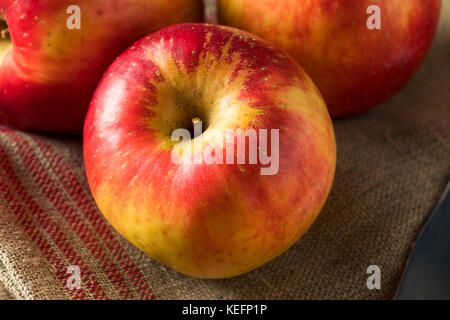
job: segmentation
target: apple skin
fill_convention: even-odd
[[[441,0],[317,0],[313,1],[299,0],[259,0],[218,0],[219,23],[246,30],[274,43],[288,52],[301,64],[312,78],[323,95],[331,115],[337,117],[354,115],[369,109],[390,97],[405,84],[422,62],[431,43],[437,26]],[[370,5],[379,5],[381,13],[381,29],[368,30],[366,23],[370,15],[365,12]]]
[[[81,134],[84,120],[92,95],[103,73],[116,57],[138,39],[149,33],[175,23],[201,21],[203,16],[203,5],[201,0],[174,0],[170,1],[158,0],[79,0],[75,2],[67,0],[47,0],[43,1],[21,0],[0,0],[0,18],[6,19],[12,40],[12,47],[0,62],[0,124],[4,124],[25,130],[46,133]],[[77,4],[81,10],[81,29],[68,30],[66,20],[71,15],[66,13],[68,6]]]
[[[89,185],[99,209],[114,228],[129,241],[153,258],[182,273],[201,278],[225,278],[248,272],[284,252],[307,231],[321,210],[331,187],[335,171],[336,149],[333,127],[325,104],[314,83],[295,60],[269,43],[246,32],[231,28],[205,24],[181,24],[166,28],[143,38],[121,55],[108,69],[94,94],[85,123],[84,136],[84,159]],[[171,132],[197,115],[211,121],[203,133],[204,146],[211,144],[210,129],[279,129],[279,172],[273,175],[260,175],[260,164],[244,164],[175,164],[171,159],[173,144],[170,140]]]

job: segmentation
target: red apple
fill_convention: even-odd
[[[103,73],[114,59],[135,41],[148,33],[175,23],[201,21],[203,13],[202,0],[137,0],[47,0],[43,1],[25,0],[0,0],[0,28],[8,28],[10,37],[3,31],[4,39],[0,40],[0,124],[5,124],[22,129],[48,133],[61,133],[78,134],[82,132],[84,118],[92,95]],[[79,15],[80,29],[77,29],[77,12],[72,5],[77,5],[80,10]]]
[[[204,24],[182,24],[166,28],[142,39],[121,55],[107,71],[95,93],[86,118],[84,133],[84,151],[86,171],[90,187],[99,209],[115,229],[136,246],[157,260],[185,274],[203,278],[221,278],[234,276],[254,269],[285,251],[305,233],[319,213],[328,195],[334,177],[336,152],[333,127],[324,102],[312,81],[296,61],[269,43],[248,33],[231,28]],[[200,119],[204,130],[187,141],[173,141],[173,134],[178,129],[195,130]],[[243,139],[252,130],[259,132],[258,147]],[[217,162],[206,163],[206,149],[216,156]],[[268,145],[263,147],[262,132],[267,132]],[[192,151],[190,161],[179,159]],[[270,153],[272,158],[270,163],[262,161]],[[244,148],[240,152],[238,145],[244,140]],[[198,154],[203,163],[195,163]],[[250,158],[257,155],[256,164]]]
[[[317,0],[313,1],[301,0],[219,0],[219,23],[240,28],[258,35],[278,45],[292,55],[305,69],[317,85],[323,95],[332,116],[347,116],[359,113],[372,107],[387,99],[403,86],[422,62],[430,45],[436,29],[441,2],[440,0]]]

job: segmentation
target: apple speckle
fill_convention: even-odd
[[[161,73],[160,75],[160,71],[156,70],[155,73],[157,77],[160,77]]]

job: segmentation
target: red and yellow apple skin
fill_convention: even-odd
[[[325,103],[313,82],[296,61],[269,43],[248,33],[233,28],[202,24],[181,24],[164,29],[140,40],[120,56],[107,71],[95,93],[88,112],[84,132],[84,158],[89,185],[100,211],[118,232],[148,255],[182,273],[201,278],[223,278],[238,275],[256,268],[285,251],[306,232],[318,215],[328,195],[334,176],[336,157],[334,131]],[[172,149],[177,142],[171,141],[171,131],[189,124],[194,117],[198,117],[207,125],[202,135],[204,147],[214,144],[213,130],[279,129],[279,171],[273,175],[260,175],[261,165],[248,164],[175,164],[171,159]],[[250,150],[247,142],[246,153]]]
[[[219,23],[246,30],[274,43],[288,52],[302,65],[317,85],[325,100],[332,116],[337,117],[354,115],[371,108],[390,97],[405,84],[422,62],[431,43],[437,26],[441,0],[277,0],[219,0]],[[368,29],[366,21],[372,15],[365,12],[370,5],[378,5],[381,13],[381,29]]]
[[[26,130],[48,133],[82,134],[84,120],[92,95],[103,73],[116,57],[138,39],[149,33],[175,23],[201,21],[203,14],[202,0],[144,0],[140,1],[130,0],[45,0],[41,1],[27,0],[0,0],[0,18],[7,21],[12,43],[6,47],[4,40],[0,44],[0,123]],[[67,13],[67,8],[75,3],[81,10],[81,29],[68,30],[66,22],[71,15]]]

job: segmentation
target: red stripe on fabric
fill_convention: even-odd
[[[133,294],[128,288],[122,275],[116,266],[96,240],[95,236],[83,221],[77,215],[72,205],[68,205],[67,200],[61,193],[37,157],[34,156],[34,150],[31,148],[25,152],[21,153],[22,161],[31,169],[30,173],[33,178],[40,187],[41,191],[50,201],[74,230],[89,251],[96,259],[108,278],[117,288],[121,297],[126,299],[133,298]],[[25,145],[28,142],[19,134],[14,132],[13,137]],[[60,171],[57,162],[53,168],[56,171]]]
[[[16,218],[24,230],[39,249],[48,262],[54,267],[58,278],[65,286],[66,278],[65,265],[63,261],[37,228],[35,226],[32,220],[32,216],[42,224],[42,218],[45,214],[44,210],[36,203],[21,183],[17,176],[13,173],[14,171],[7,156],[7,152],[1,144],[0,147],[0,165],[3,170],[2,179],[0,179],[0,190],[8,203],[11,211],[15,214]],[[75,299],[85,299],[86,296],[82,289],[68,292]],[[4,178],[8,178],[9,184],[12,185],[12,191],[8,186],[8,184]],[[55,235],[55,229],[51,232]]]
[[[99,236],[109,249],[114,258],[115,258],[130,278],[131,282],[137,288],[139,293],[143,299],[156,299],[142,274],[110,230],[108,226],[99,214],[92,200],[90,192],[85,189],[75,176],[64,158],[62,158],[54,148],[37,137],[31,137],[38,147],[42,150],[45,155],[49,156],[52,166],[61,166],[61,171],[56,172],[61,183],[70,196],[77,205],[85,218],[93,227]]]
[[[60,250],[72,265],[78,265],[82,271],[81,276],[84,285],[93,295],[95,299],[106,299],[108,298],[102,287],[98,282],[90,269],[81,258],[69,240],[64,233],[48,214],[41,207],[37,212],[32,215],[49,235]],[[59,194],[59,190],[54,185],[50,184],[46,185],[43,177],[46,173],[42,167],[39,167],[39,162],[37,158],[32,156],[33,152],[30,146],[22,139],[14,133],[10,133],[9,136],[13,142],[17,143],[17,152],[27,166],[35,181],[40,188],[40,192],[45,192],[48,199],[54,203],[55,195]],[[66,274],[66,268],[64,266],[58,270],[58,276],[61,280],[65,280]],[[29,195],[24,199],[24,203],[31,203],[38,207],[38,205]],[[25,188],[21,185],[16,188],[25,192]],[[59,210],[65,208],[56,208]],[[69,289],[69,293],[73,292]]]

